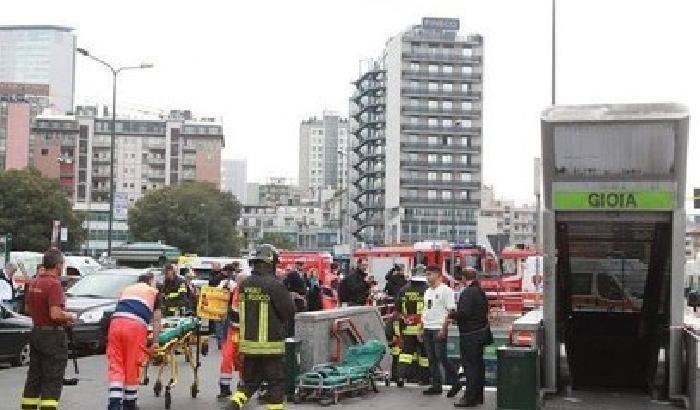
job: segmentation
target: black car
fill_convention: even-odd
[[[0,362],[21,366],[28,364],[30,356],[29,337],[33,324],[31,318],[21,315],[10,310],[8,306],[0,304]]]
[[[94,351],[102,351],[106,345],[106,338],[109,320],[116,307],[120,291],[126,287],[137,282],[138,278],[144,271],[140,269],[107,269],[83,277],[66,291],[66,310],[75,313],[78,319],[75,328],[76,344],[78,348]]]

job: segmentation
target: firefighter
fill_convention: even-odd
[[[139,372],[146,352],[148,333],[148,323],[153,322],[153,336],[152,347],[157,348],[161,325],[160,297],[154,283],[154,276],[150,273],[139,275],[138,282],[123,289],[111,320],[108,333],[107,352],[109,391],[108,410],[136,410],[137,392],[137,387],[139,383]]]
[[[395,310],[389,318],[385,326],[385,331],[392,357],[391,370],[391,379],[396,383],[398,387],[404,387],[404,382],[399,375],[398,369],[401,350],[401,317],[398,311]]]
[[[44,268],[28,286],[25,302],[26,311],[31,317],[33,321],[33,327],[29,339],[31,358],[27,374],[21,405],[21,409],[28,410],[58,410],[62,390],[64,374],[68,358],[67,339],[63,325],[70,326],[76,319],[75,314],[65,311],[65,296],[58,277],[62,271],[63,261],[63,255],[58,249],[52,248],[44,253],[42,264]]]
[[[231,294],[230,306],[228,316],[228,331],[222,349],[219,380],[220,392],[216,399],[222,400],[231,397],[231,387],[234,370],[241,371],[241,367],[239,353],[239,297],[238,288],[244,278],[238,266],[233,266],[231,270],[236,274],[235,279],[229,279],[222,283],[222,287],[230,290]]]
[[[276,266],[279,260],[277,251],[273,246],[265,244],[257,247],[250,260],[252,275],[244,280],[239,288],[240,330],[240,352],[244,355],[242,380],[227,406],[227,410],[240,410],[260,387],[262,382],[267,382],[267,410],[282,410],[284,406],[285,372],[285,339],[287,335],[287,324],[293,319],[295,308],[291,296],[282,283],[275,278]]]
[[[165,277],[161,291],[163,299],[163,316],[169,317],[172,316],[180,316],[183,312],[183,310],[191,310],[191,309],[187,287],[185,281],[177,275],[174,265],[168,263],[165,267]]]
[[[399,355],[399,371],[400,383],[410,379],[415,379],[421,384],[427,384],[429,380],[428,361],[423,344],[419,337],[422,331],[422,314],[424,307],[423,297],[427,287],[427,280],[425,276],[425,269],[424,265],[418,265],[408,284],[398,293],[397,308],[401,317],[401,351]]]

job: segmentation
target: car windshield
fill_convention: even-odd
[[[85,297],[108,298],[117,298],[121,290],[127,286],[136,282],[138,277],[134,275],[121,275],[117,274],[111,275],[107,275],[97,274],[83,277],[71,287],[68,290],[66,294],[71,297]]]

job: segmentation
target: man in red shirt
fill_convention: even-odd
[[[64,310],[65,304],[65,296],[58,277],[63,268],[63,254],[57,249],[51,248],[44,253],[43,260],[43,269],[29,285],[25,299],[26,311],[32,318],[34,326],[30,336],[30,363],[27,375],[21,406],[22,410],[55,410],[59,408],[59,403],[68,354],[66,333],[63,326],[70,325],[75,321],[75,315]]]

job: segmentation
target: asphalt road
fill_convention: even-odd
[[[206,410],[215,410],[221,408],[221,403],[217,401],[218,387],[219,354],[212,340],[210,355],[202,358],[202,367],[200,371],[200,393],[196,399],[190,398],[190,386],[192,382],[192,371],[181,356],[177,356],[181,371],[179,384],[173,388],[171,409]],[[64,387],[61,403],[63,410],[86,410],[105,409],[107,401],[106,360],[104,356],[91,356],[79,359],[80,377],[79,386]],[[401,389],[379,385],[380,393],[369,393],[365,396],[343,398],[338,405],[332,407],[360,410],[368,409],[399,410],[426,408],[434,408],[451,409],[454,400],[443,397],[424,397],[418,387],[408,387]],[[0,410],[18,410],[27,368],[15,368],[0,369]],[[139,392],[139,405],[141,410],[149,410],[164,409],[164,397],[154,398],[152,387],[155,374],[150,370],[151,385],[141,386]],[[311,403],[296,405],[290,403],[287,408],[304,410],[322,408],[318,403]],[[495,408],[495,396],[493,392],[487,392],[487,399],[491,405],[482,408]],[[253,400],[247,409],[264,408]],[[66,377],[73,377],[72,365],[69,361]]]
[[[445,397],[426,397],[421,394],[421,389],[417,387],[396,388],[379,385],[380,393],[369,393],[364,396],[343,398],[335,408],[351,410],[401,410],[426,408],[439,409],[452,409],[453,400]],[[195,400],[190,397],[190,386],[192,382],[192,371],[181,356],[177,356],[181,371],[179,384],[173,388],[171,409],[208,410],[217,410],[223,405],[214,398],[218,393],[218,377],[219,355],[212,340],[213,349],[207,357],[203,357],[200,372],[200,394]],[[64,388],[62,402],[62,410],[88,410],[105,409],[107,400],[106,367],[106,360],[104,356],[92,356],[79,359],[80,373],[78,386]],[[573,397],[558,397],[547,400],[544,408],[551,410],[617,410],[621,409],[648,410],[671,410],[676,408],[668,403],[651,401],[647,396],[610,393],[574,392]],[[27,367],[21,368],[15,367],[0,369],[0,410],[18,410]],[[152,386],[155,376],[151,370],[151,384],[140,388],[139,406],[141,410],[165,409],[163,397],[158,398],[154,397]],[[487,388],[486,403],[481,409],[495,409],[495,391]],[[317,402],[299,405],[289,404],[288,409],[308,410],[322,408]],[[265,408],[254,400],[246,409]],[[66,377],[74,377],[70,361]]]

